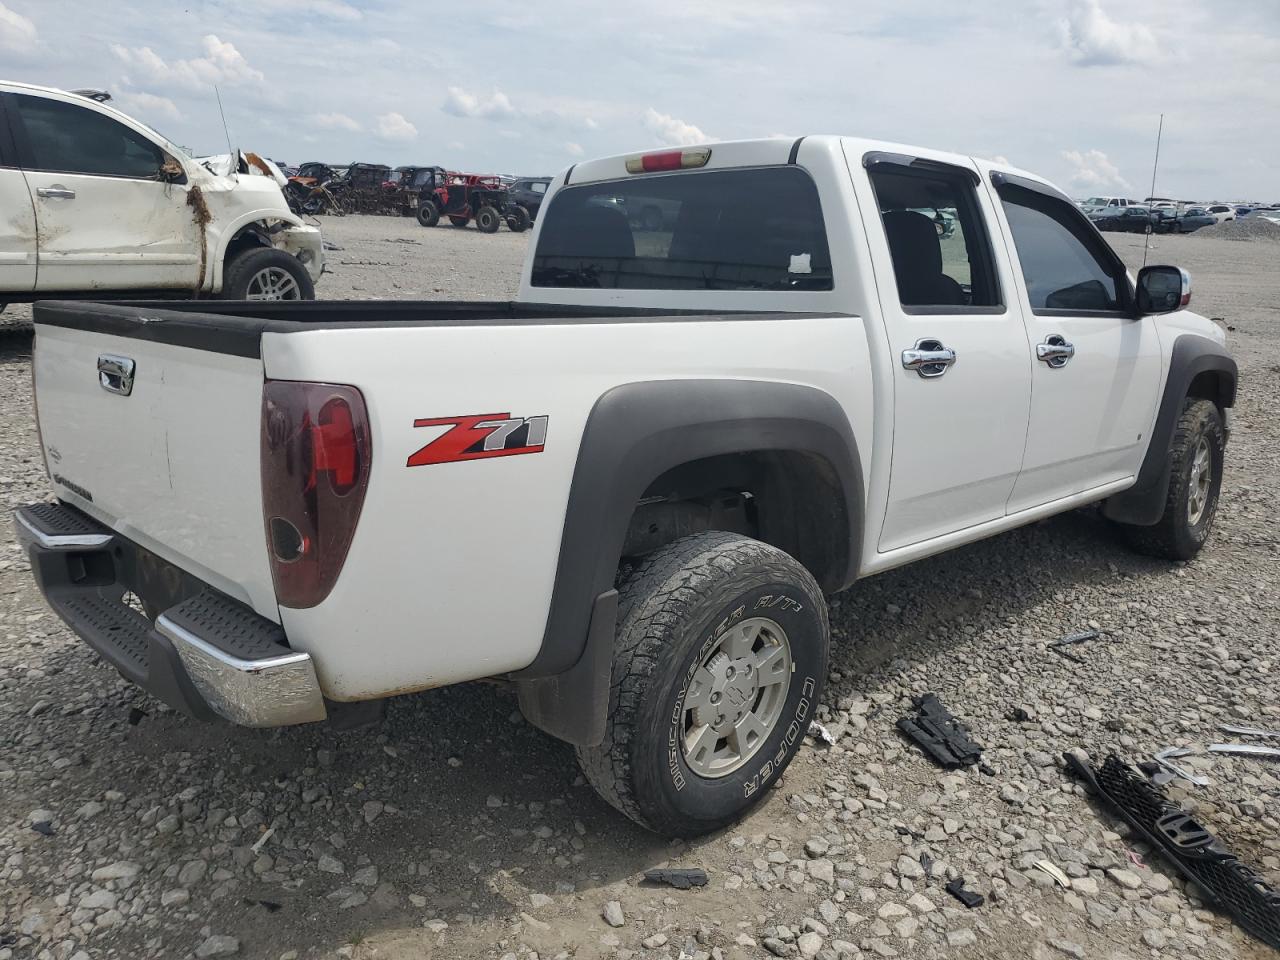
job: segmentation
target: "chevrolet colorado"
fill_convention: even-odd
[[[49,603],[84,640],[132,681],[190,715],[261,726],[320,720],[341,706],[484,677],[513,681],[529,721],[574,744],[589,780],[621,812],[666,835],[688,836],[727,824],[767,793],[798,749],[824,688],[829,635],[825,595],[889,568],[1093,502],[1142,550],[1183,561],[1200,551],[1213,525],[1237,375],[1218,326],[1186,310],[1191,279],[1177,267],[1151,266],[1132,277],[1083,213],[1050,183],[1002,163],[840,136],[725,143],[582,162],[556,177],[536,227],[516,302],[134,304],[39,303],[33,374],[42,442],[56,501],[20,508],[15,523]]]

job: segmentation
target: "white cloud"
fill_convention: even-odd
[[[1100,0],[1069,0],[1067,16],[1057,22],[1060,43],[1075,63],[1085,66],[1151,62],[1159,56],[1159,46],[1154,34],[1144,23],[1124,23],[1111,19],[1102,8]]]
[[[579,157],[584,154],[584,150],[582,146],[575,142],[566,142],[564,145],[567,152],[572,156]]]
[[[402,115],[396,112],[390,112],[376,117],[375,130],[376,134],[383,139],[390,140],[404,141],[416,139],[418,132],[417,128]]]
[[[0,3],[0,49],[15,53],[25,53],[38,43],[38,31],[33,21]]]
[[[200,40],[206,54],[202,57],[168,63],[149,47],[129,48],[116,44],[111,44],[111,49],[117,58],[145,79],[154,83],[177,84],[188,89],[203,91],[216,84],[229,86],[261,84],[265,82],[264,74],[251,66],[232,43],[223,41],[213,34],[208,34]]]
[[[486,96],[472,93],[458,86],[449,86],[442,109],[447,113],[460,117],[490,119],[511,117],[517,113],[506,94],[495,89],[492,93]]]
[[[446,144],[446,148],[451,151],[460,151],[465,149],[465,143],[458,141],[451,141]]]
[[[315,14],[339,21],[357,21],[362,19],[362,12],[341,0],[306,0],[305,9],[308,14]]]
[[[309,121],[314,125],[323,129],[353,131],[353,132],[361,130],[361,125],[351,117],[337,112],[312,114]]]
[[[669,115],[663,114],[650,107],[645,110],[643,117],[644,127],[664,145],[679,146],[692,145],[708,141],[710,137],[696,126]]]
[[[181,114],[177,106],[171,99],[141,91],[129,91],[119,95],[118,99],[121,105],[128,113],[136,115],[144,121],[159,117],[172,121],[181,120]]]
[[[1070,177],[1070,183],[1085,188],[1113,188],[1130,189],[1130,184],[1121,174],[1119,170],[1103,151],[1092,149],[1084,152],[1074,151],[1064,151],[1062,155],[1073,168]]]

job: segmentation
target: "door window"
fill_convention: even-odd
[[[1085,217],[1069,202],[1009,184],[1001,184],[998,189],[1020,263],[1033,312],[1040,313],[1116,312],[1127,309],[1130,295],[1128,280],[1122,265]]]
[[[17,94],[11,100],[16,106],[31,154],[32,170],[140,179],[159,179],[164,152],[148,139],[104,114],[62,101]]]
[[[966,173],[921,172],[896,164],[874,164],[869,175],[875,192],[895,272],[900,303],[906,311],[934,313],[965,312],[972,308],[998,308],[1001,303],[988,236],[971,181]]]

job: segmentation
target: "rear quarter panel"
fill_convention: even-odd
[[[687,378],[755,379],[809,385],[828,392],[849,413],[855,437],[870,437],[871,375],[864,321],[854,317],[772,317],[768,319],[482,324],[335,329],[263,334],[263,358],[267,377],[348,383],[361,389],[368,407],[373,441],[373,464],[364,509],[341,575],[328,599],[311,610],[280,609],[292,645],[313,654],[326,696],[339,700],[364,699],[500,674],[529,665],[541,647],[558,559],[567,500],[584,426],[597,397],[616,385],[638,381]],[[447,428],[414,428],[414,421],[472,414],[549,417],[545,449],[540,453],[408,467],[408,458]]]

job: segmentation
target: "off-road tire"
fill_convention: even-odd
[[[1120,525],[1123,535],[1130,546],[1139,552],[1164,559],[1186,561],[1194,557],[1204,545],[1211,531],[1219,498],[1225,455],[1225,432],[1221,415],[1215,404],[1205,399],[1187,398],[1174,430],[1169,457],[1170,481],[1163,512],[1159,521],[1153,526]],[[1211,464],[1211,473],[1207,501],[1197,522],[1191,524],[1188,507],[1192,492],[1192,477],[1195,454],[1202,439],[1207,441]]]
[[[716,531],[685,537],[643,558],[619,587],[619,608],[606,736],[598,746],[577,748],[578,761],[588,780],[606,801],[636,822],[666,837],[693,837],[733,823],[770,792],[804,740],[826,677],[829,637],[826,601],[810,573],[789,555],[769,545],[739,535]],[[785,700],[776,721],[742,767],[724,775],[706,779],[690,770],[681,747],[683,693],[691,675],[724,631],[748,616],[772,619],[785,631],[793,666]]]
[[[484,205],[475,214],[476,227],[479,231],[487,234],[496,233],[501,225],[502,219],[497,209],[490,205]]]
[[[416,216],[420,225],[424,227],[434,227],[438,224],[440,217],[440,212],[438,207],[433,200],[422,200],[416,211]]]
[[[507,223],[510,230],[517,233],[526,231],[532,223],[532,219],[528,209],[521,205],[516,205],[508,216]]]
[[[226,300],[245,300],[249,285],[255,274],[269,267],[279,268],[289,273],[298,285],[301,300],[315,300],[315,290],[313,282],[306,268],[299,259],[279,249],[260,247],[255,247],[238,252],[225,266],[222,289],[219,298]]]
[[[470,221],[470,218],[463,216],[449,216],[449,221],[454,227],[461,228],[466,228]]]

